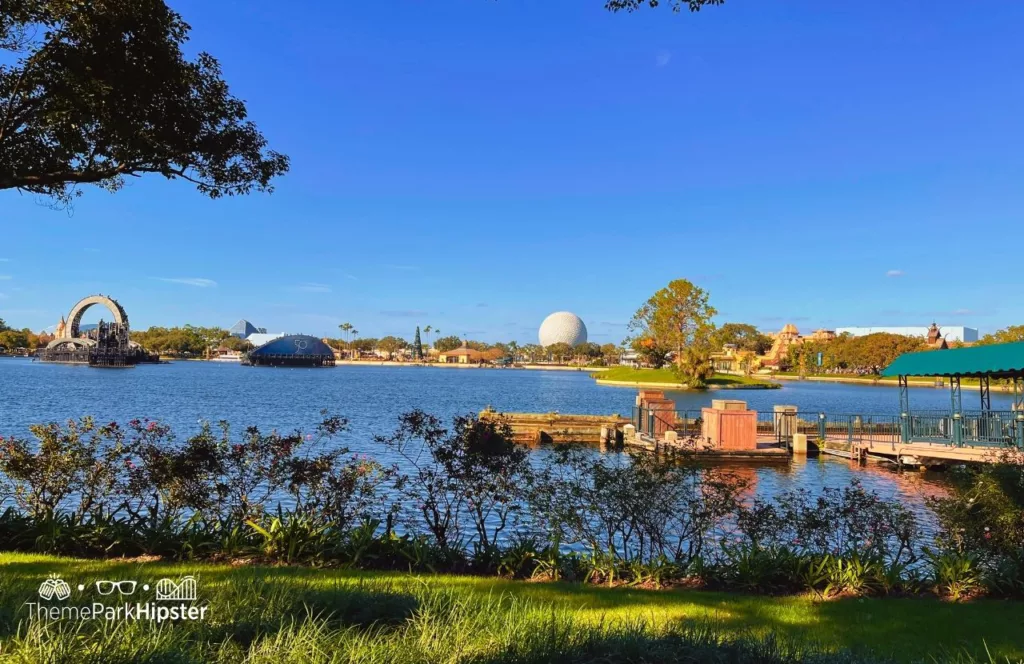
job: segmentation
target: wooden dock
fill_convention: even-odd
[[[597,445],[603,442],[622,443],[624,427],[630,423],[630,419],[617,414],[609,415],[586,415],[551,413],[500,413],[488,408],[480,413],[480,420],[504,419],[512,429],[514,442],[534,446],[542,444],[584,443]],[[602,429],[610,440],[602,441]]]
[[[488,408],[480,413],[480,420],[504,420],[512,429],[514,442],[532,447],[544,444],[585,444],[618,447],[630,447],[694,457],[701,460],[751,462],[787,462],[791,456],[786,448],[775,443],[758,443],[757,449],[742,450],[717,448],[695,440],[677,437],[674,431],[658,439],[633,431],[631,419],[617,414],[605,416],[552,413],[500,413]]]
[[[859,458],[880,457],[891,460],[900,465],[909,465],[930,467],[961,463],[991,463],[997,461],[1003,448],[983,446],[955,446],[947,444],[918,441],[900,442],[858,441],[853,444],[852,450]]]

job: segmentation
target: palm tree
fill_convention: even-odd
[[[353,329],[352,323],[345,322],[338,326],[346,341],[346,345],[350,344],[349,343],[348,333]],[[352,349],[346,349],[350,351]]]
[[[427,336],[427,343],[429,349],[430,347],[430,334],[433,329],[430,325],[426,325],[423,329],[424,334]]]

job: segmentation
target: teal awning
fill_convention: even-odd
[[[982,376],[1001,377],[1024,376],[1024,342],[1014,342],[965,348],[923,351],[903,354],[882,371],[882,376],[902,376],[977,377]]]

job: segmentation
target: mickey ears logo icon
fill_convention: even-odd
[[[168,578],[160,579],[156,584],[156,600],[161,601],[193,601],[197,599],[197,583],[194,577],[190,576],[185,576],[176,583],[172,580]]]
[[[38,593],[42,599],[47,600],[55,599],[63,601],[67,599],[71,593],[71,589],[68,583],[61,579],[58,574],[52,574],[49,578],[42,582],[38,589]]]

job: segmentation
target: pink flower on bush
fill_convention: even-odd
[[[157,424],[155,421],[150,421],[147,426],[147,431],[152,431],[156,428]]]

